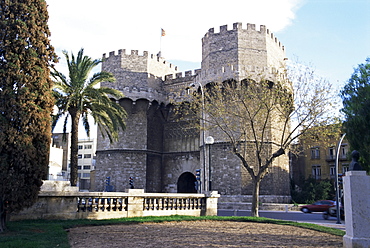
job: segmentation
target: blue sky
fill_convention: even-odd
[[[292,59],[295,55],[302,61],[306,63],[312,63],[318,74],[328,79],[331,83],[342,86],[351,75],[354,67],[361,63],[364,63],[366,58],[370,56],[370,1],[366,0],[327,0],[311,1],[304,1],[304,3],[295,13],[296,17],[288,27],[276,33],[276,35],[286,47],[288,57]]]
[[[220,25],[231,25],[236,22],[249,23],[266,25],[286,47],[287,56],[290,60],[296,57],[302,62],[313,65],[318,74],[328,79],[334,84],[341,85],[350,77],[355,66],[365,61],[366,57],[370,56],[370,0],[364,0],[230,0],[226,2],[218,3],[212,0],[189,0],[185,1],[159,0],[155,1],[149,0],[124,1],[120,0],[107,0],[103,2],[96,0],[47,0],[50,18],[49,25],[52,34],[51,41],[60,57],[62,50],[77,52],[83,46],[86,53],[94,58],[99,58],[103,54],[120,49],[146,51],[155,54],[159,51],[160,28],[166,29],[166,35],[162,40],[162,53],[165,58],[176,65],[183,71],[200,68],[201,58],[201,39],[209,28],[215,28],[216,32]]]
[[[165,59],[179,67],[181,71],[192,70],[200,68],[201,56],[201,39],[210,28],[214,28],[216,33],[221,25],[228,25],[230,30],[234,22],[242,22],[244,26],[248,23],[259,25],[264,25],[273,32],[286,48],[288,58],[292,61],[298,60],[315,68],[317,74],[335,85],[334,90],[338,92],[353,72],[353,68],[362,63],[370,56],[370,0],[230,0],[219,3],[213,0],[189,0],[185,1],[161,0],[139,0],[133,1],[111,0],[102,1],[96,0],[47,0],[49,15],[49,27],[51,31],[51,42],[60,58],[63,50],[76,53],[83,47],[86,54],[94,58],[101,58],[103,53],[107,53],[121,49],[131,50],[148,51],[153,54],[157,54],[160,46],[160,31],[162,27],[166,32],[166,36],[162,38],[162,54]],[[65,62],[62,58],[57,68],[65,72]]]

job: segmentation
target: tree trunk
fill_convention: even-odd
[[[259,196],[260,186],[261,178],[257,177],[256,177],[254,178],[253,179],[253,184],[252,201],[251,216],[254,217],[259,217],[258,209],[259,207]]]
[[[3,200],[0,200],[0,233],[4,232],[6,228],[6,212]]]
[[[72,121],[71,132],[71,147],[70,168],[70,180],[71,186],[77,186],[78,176],[78,128],[79,120],[80,116],[77,110],[73,110],[69,110],[71,117]]]

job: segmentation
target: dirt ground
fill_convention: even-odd
[[[342,237],[332,235],[311,230],[296,227],[271,224],[240,222],[224,221],[185,221],[183,222],[150,223],[123,225],[89,226],[73,228],[69,230],[69,241],[72,248],[89,247],[128,247],[132,248],[141,247],[159,247],[164,248],[169,247],[173,248],[178,247],[343,247]]]

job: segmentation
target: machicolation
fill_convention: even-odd
[[[126,130],[120,134],[118,143],[111,144],[99,134],[96,157],[96,191],[104,191],[104,179],[109,175],[116,191],[123,191],[129,187],[128,177],[135,177],[135,188],[144,188],[146,192],[195,192],[195,171],[203,164],[202,132],[194,126],[190,127],[172,119],[171,98],[183,96],[183,92],[178,92],[188,85],[204,86],[212,82],[221,82],[232,79],[239,81],[256,77],[257,74],[264,74],[267,79],[273,82],[277,80],[276,75],[285,68],[285,48],[275,36],[263,25],[257,30],[255,24],[247,24],[244,29],[242,23],[234,23],[231,29],[226,25],[220,27],[220,31],[215,33],[214,28],[209,29],[201,40],[202,44],[202,57],[201,68],[197,68],[193,71],[179,72],[177,67],[161,57],[145,51],[140,55],[136,49],[127,54],[125,49],[103,55],[102,70],[113,73],[116,78],[115,83],[103,83],[102,86],[112,87],[122,91],[125,95],[125,99],[117,99],[125,108],[128,114]],[[210,147],[209,156],[212,166],[212,189],[224,195],[251,195],[248,174],[240,163],[239,159],[232,154],[228,141],[221,137],[214,137],[214,142]],[[289,199],[289,156],[281,156],[273,166],[267,180],[261,187],[261,194],[276,199]],[[272,130],[279,123],[271,123]]]

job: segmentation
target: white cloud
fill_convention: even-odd
[[[201,61],[201,39],[209,28],[215,28],[216,33],[221,25],[228,25],[231,29],[234,22],[242,22],[245,27],[247,22],[259,25],[265,25],[273,32],[277,32],[289,26],[295,16],[295,11],[302,4],[302,0],[243,0],[232,0],[221,2],[206,0],[199,1],[193,0],[182,1],[164,0],[139,0],[133,1],[111,0],[102,1],[94,0],[47,0],[49,15],[49,27],[52,33],[51,41],[60,57],[62,50],[77,52],[81,47],[85,48],[85,53],[94,58],[100,58],[102,54],[121,49],[131,50],[148,51],[156,55],[160,48],[160,28],[166,29],[166,36],[162,38],[162,55],[168,60],[180,60],[197,62]]]
[[[100,1],[96,0],[47,0],[49,15],[49,26],[51,33],[51,43],[55,48],[58,56],[62,57],[56,69],[67,74],[65,61],[61,51],[65,50],[77,54],[81,47],[85,49],[85,54],[94,58],[101,58],[103,53],[125,49],[127,53],[131,50],[139,50],[140,55],[144,50],[156,55],[160,48],[161,27],[166,31],[166,36],[162,38],[162,55],[168,60],[173,60],[197,62],[201,62],[201,39],[211,27],[218,33],[219,26],[228,25],[230,30],[234,22],[242,22],[244,26],[248,23],[259,25],[264,25],[273,32],[279,31],[290,25],[295,16],[295,12],[304,0],[230,0],[220,3],[213,0],[190,0],[184,1],[162,0],[137,0],[133,1],[113,0]],[[60,121],[57,126],[55,132],[62,132],[63,121]],[[80,125],[80,138],[85,138],[85,133]],[[94,125],[92,132],[96,132]]]

